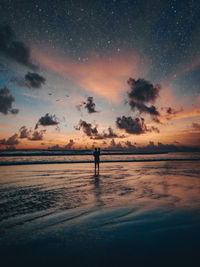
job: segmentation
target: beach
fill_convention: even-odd
[[[200,236],[200,170],[199,161],[191,161],[133,162],[122,162],[102,163],[100,169],[100,175],[95,177],[92,163],[60,164],[46,164],[10,166],[0,166],[0,234],[1,266],[195,266],[199,260]]]

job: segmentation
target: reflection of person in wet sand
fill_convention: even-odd
[[[95,150],[93,153],[95,166],[95,175],[99,175],[99,168],[100,154],[100,148],[97,149],[96,147]],[[98,173],[96,173],[96,168],[98,168]]]

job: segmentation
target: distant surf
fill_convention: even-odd
[[[0,151],[0,166],[23,165],[28,165],[51,164],[75,164],[79,163],[83,164],[88,163],[93,163],[93,157],[91,151],[76,152],[72,151],[42,151],[38,150],[34,151]],[[190,152],[172,152],[168,153],[164,152],[160,153],[141,153],[109,151],[110,152],[104,151],[101,154],[101,163],[130,162],[143,162],[176,161],[200,161],[200,153],[198,152],[188,153]]]
[[[50,164],[76,164],[80,163],[82,164],[89,163],[93,163],[92,159],[91,161],[30,161],[22,161],[4,162],[0,162],[0,166],[4,166],[21,165],[31,165]],[[154,162],[173,161],[200,161],[200,158],[165,158],[161,159],[148,159],[130,160],[104,160],[100,162],[103,163],[115,163],[120,162],[118,163],[127,162]]]

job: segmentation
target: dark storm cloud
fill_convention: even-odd
[[[5,146],[13,146],[19,144],[18,138],[18,134],[14,133],[16,134],[14,134],[10,137],[7,139],[1,139],[0,141],[0,145]]]
[[[154,85],[148,81],[144,79],[140,79],[136,80],[132,78],[130,78],[127,82],[131,89],[128,93],[129,100],[129,104],[132,110],[137,110],[141,113],[145,113],[150,115],[153,117],[159,116],[160,115],[158,110],[157,109],[154,105],[148,106],[145,104],[153,103],[155,102],[159,95],[159,90],[160,92],[161,86],[159,85]]]
[[[18,40],[17,41],[17,37],[14,32],[10,25],[0,25],[0,53],[1,53],[6,56],[13,60],[26,66],[32,69],[36,69],[36,67],[31,61],[30,54],[30,50],[28,46],[26,46],[26,44]]]
[[[11,94],[10,90],[5,86],[4,87],[0,89],[0,112],[4,114],[5,115],[7,115],[9,113],[13,114],[17,114],[19,111],[18,109],[14,109],[13,110],[12,105],[15,100],[15,99]]]
[[[111,127],[108,128],[108,132],[107,134],[104,130],[103,133],[99,133],[98,131],[97,124],[96,126],[92,126],[92,124],[85,121],[80,120],[78,126],[75,127],[76,130],[78,130],[82,129],[85,134],[91,138],[89,139],[100,139],[117,138],[122,138],[126,137],[123,135],[119,135],[115,133]]]
[[[116,120],[116,125],[119,129],[123,129],[124,130],[128,133],[137,135],[144,134],[144,133],[154,131],[159,132],[159,130],[158,129],[154,127],[148,128],[146,124],[145,123],[143,118],[135,118],[123,116],[122,117],[118,117]]]
[[[81,104],[77,105],[76,106],[79,111],[80,111],[83,106],[88,112],[89,113],[94,113],[99,112],[95,110],[95,107],[96,105],[93,100],[93,97],[89,96],[89,98],[88,96],[86,102],[81,102]]]
[[[55,115],[49,115],[49,113],[46,113],[44,117],[43,115],[38,121],[35,127],[35,129],[37,129],[39,125],[44,126],[51,126],[58,125],[59,123]]]

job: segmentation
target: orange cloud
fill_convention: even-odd
[[[177,120],[178,119],[190,118],[200,116],[200,96],[198,97],[197,97],[195,102],[193,103],[191,107],[188,108],[183,110],[183,111],[177,114],[177,115],[173,118]],[[187,98],[186,99],[187,101]]]
[[[145,73],[146,69],[139,55],[133,53],[127,54],[116,54],[104,56],[97,56],[93,55],[88,61],[78,62],[64,56],[64,57],[58,54],[52,53],[48,48],[45,53],[43,49],[33,48],[33,54],[35,58],[40,64],[40,65],[48,70],[58,73],[58,74],[70,79],[81,87],[86,91],[93,93],[103,98],[116,102],[120,100],[121,93],[127,90],[126,81],[131,75],[136,78]]]
[[[171,117],[170,119],[175,120],[189,118],[200,116],[200,96],[196,97],[194,101],[194,96],[190,95],[177,96],[175,93],[175,89],[171,87],[164,84],[160,93],[160,96],[157,102],[157,103],[161,110],[162,107],[168,108],[166,107],[171,107],[177,110],[178,111],[176,115]],[[160,110],[161,115],[162,115],[160,119],[162,122],[165,122],[167,117],[168,117],[165,110],[164,111]]]

